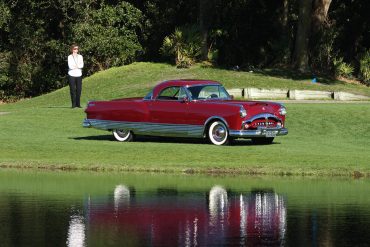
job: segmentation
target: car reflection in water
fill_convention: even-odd
[[[94,200],[90,198],[86,204],[86,211],[84,220],[79,216],[72,217],[70,223],[69,238],[76,243],[79,236],[83,239],[78,246],[102,244],[108,242],[117,245],[144,246],[205,246],[209,245],[226,246],[254,246],[258,245],[279,246],[284,245],[286,226],[286,207],[284,197],[268,190],[255,190],[249,193],[239,193],[229,192],[220,186],[215,186],[207,193],[199,193],[179,192],[173,189],[158,189],[157,192],[136,196],[135,190],[124,185],[119,185],[114,189],[113,198]],[[71,240],[67,246],[73,246]],[[70,237],[77,235],[77,239]],[[84,221],[86,226],[81,225]],[[80,232],[85,229],[86,233]]]
[[[85,227],[84,218],[81,216],[77,214],[71,216],[69,224],[68,234],[67,239],[67,246],[71,247],[84,246],[85,246]]]

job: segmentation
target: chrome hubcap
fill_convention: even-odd
[[[117,135],[121,136],[119,137],[124,137],[128,135],[129,131],[127,130],[123,130],[121,129],[116,131]]]
[[[212,134],[213,138],[218,142],[219,142],[223,141],[226,136],[226,130],[222,125],[218,125],[213,129]]]

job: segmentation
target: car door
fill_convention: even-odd
[[[186,124],[186,121],[188,113],[188,102],[184,99],[186,96],[186,90],[182,87],[176,86],[172,86],[164,89],[159,93],[157,97],[150,102],[148,106],[150,117],[151,123],[174,124]]]

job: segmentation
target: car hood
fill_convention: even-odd
[[[213,100],[208,103],[217,104],[229,104],[233,105],[242,106],[247,110],[249,116],[256,115],[254,114],[266,113],[277,114],[282,105],[278,103],[273,102],[261,101],[249,101],[229,100]]]

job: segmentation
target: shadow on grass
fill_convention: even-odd
[[[56,108],[69,109],[75,109],[73,108],[69,106],[70,107],[66,106],[46,106],[42,108],[54,108],[58,109]]]
[[[135,136],[135,138],[133,142],[146,143],[167,143],[190,144],[203,144],[212,145],[207,139],[193,138],[166,137],[143,136]],[[113,136],[111,135],[100,135],[98,136],[91,136],[79,137],[69,138],[72,139],[76,140],[99,141],[112,141],[117,142]],[[251,140],[249,139],[238,139],[231,142],[230,141],[230,146],[258,146],[273,145],[280,144],[280,142],[276,142],[276,141],[271,144],[253,144]]]
[[[111,135],[97,135],[95,136],[76,137],[70,137],[69,139],[79,140],[96,141],[115,141],[114,137]]]
[[[138,142],[147,143],[151,142],[162,143],[172,143],[191,144],[207,144],[206,140],[197,138],[189,138],[169,137],[164,137],[144,136],[135,136],[133,143],[134,142]],[[69,138],[71,139],[80,140],[101,141],[110,141],[119,142],[112,136],[114,135],[100,135],[98,136],[91,136],[79,137]]]

